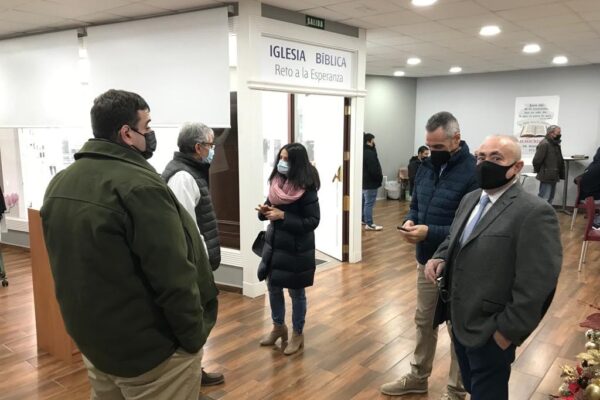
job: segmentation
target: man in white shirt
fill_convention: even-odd
[[[179,152],[175,152],[173,160],[168,163],[162,176],[183,207],[192,217],[196,223],[203,241],[204,247],[213,271],[218,268],[221,260],[217,220],[210,196],[209,187],[209,170],[214,154],[214,133],[212,129],[201,123],[188,123],[183,126],[178,137]],[[224,374],[214,373],[208,373],[202,370],[202,386],[209,386],[224,383]]]

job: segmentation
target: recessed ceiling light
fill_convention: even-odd
[[[534,44],[528,44],[524,46],[522,51],[525,53],[526,53],[530,54],[539,52],[541,49],[541,48],[538,44],[532,43]]]
[[[412,4],[415,6],[421,7],[428,6],[432,5],[438,1],[436,0],[412,0]]]
[[[405,75],[405,72],[400,70],[395,70],[397,71],[394,71],[393,75],[397,77],[400,77]]]
[[[421,59],[416,57],[412,57],[407,60],[407,64],[412,65],[417,65],[421,63]]]
[[[449,70],[450,73],[458,73],[462,72],[462,68],[458,66],[453,66],[455,67],[451,67]]]
[[[568,58],[565,56],[555,56],[553,59],[553,63],[556,64],[560,65],[569,63],[568,62]]]
[[[482,27],[480,31],[480,35],[485,36],[493,36],[498,34],[502,31],[501,30],[498,26],[494,25],[488,25],[490,26],[486,26]]]

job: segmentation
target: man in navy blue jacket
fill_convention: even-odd
[[[403,239],[410,243],[416,244],[416,256],[418,264],[417,293],[417,307],[415,313],[416,333],[416,344],[411,365],[411,371],[396,381],[381,386],[381,392],[387,395],[399,396],[411,393],[426,393],[428,389],[428,379],[431,373],[437,342],[437,328],[433,329],[433,322],[438,295],[437,287],[428,282],[424,274],[424,266],[448,235],[453,220],[461,199],[468,193],[478,188],[475,175],[476,161],[465,142],[461,140],[459,124],[455,117],[449,112],[440,112],[433,115],[428,121],[426,127],[426,143],[431,151],[431,156],[425,159],[417,172],[410,210],[400,230]],[[464,399],[466,394],[460,376],[460,372],[453,347],[451,353],[451,364],[447,392],[442,395],[442,399]]]

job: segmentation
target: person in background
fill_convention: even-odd
[[[594,198],[596,204],[600,204],[600,147],[599,147],[592,161],[580,177],[580,196],[579,201],[585,201],[586,198],[590,196]],[[595,229],[600,229],[600,215],[596,215],[594,220],[593,227]]]
[[[88,141],[75,156],[75,162],[52,179],[46,191],[41,212],[43,231],[55,285],[56,294],[66,329],[82,353],[92,390],[92,400],[165,400],[170,399],[197,400],[201,383],[202,349],[216,321],[218,308],[217,291],[209,261],[196,225],[165,183],[147,160],[152,156],[157,144],[154,132],[150,126],[150,108],[144,99],[136,93],[119,90],[109,90],[95,99],[90,113],[94,138]]]
[[[181,204],[195,222],[199,230],[204,246],[207,251],[212,270],[214,271],[219,267],[221,259],[217,219],[212,203],[209,190],[209,170],[214,154],[214,133],[212,129],[201,123],[187,123],[181,129],[177,141],[179,152],[175,153],[173,159],[167,165],[162,176]],[[224,382],[224,375],[220,373],[210,373],[202,369],[202,386],[211,386],[220,384]]]
[[[509,400],[508,384],[516,347],[522,344],[540,323],[553,298],[562,264],[562,250],[559,223],[554,209],[545,201],[524,191],[517,178],[524,165],[519,144],[514,135],[489,136],[478,149],[477,178],[481,188],[465,196],[458,210],[448,236],[427,263],[425,274],[430,286],[440,290],[435,324],[450,320],[453,339],[465,387],[473,400]]]
[[[416,174],[419,167],[424,159],[430,156],[430,152],[428,146],[420,146],[418,150],[418,154],[412,157],[409,161],[408,167],[409,185],[409,192],[412,196]]]
[[[304,345],[303,331],[307,309],[305,288],[313,285],[316,266],[315,259],[315,237],[314,232],[320,222],[320,211],[317,192],[321,186],[317,170],[309,161],[307,152],[304,146],[298,143],[290,143],[281,148],[276,159],[274,167],[269,179],[270,186],[268,198],[265,203],[257,207],[259,220],[270,220],[265,236],[265,247],[261,261],[268,269],[266,276],[273,324],[273,328],[259,343],[264,346],[272,346],[280,337],[283,348],[288,338],[288,331],[285,322],[285,304],[283,288],[287,288],[292,301],[292,317],[293,331],[291,340],[284,350],[284,355],[290,355],[299,351]],[[258,276],[262,281],[265,276]]]
[[[455,117],[450,112],[440,112],[433,115],[426,123],[426,143],[431,151],[430,157],[423,160],[417,172],[409,213],[399,231],[405,241],[416,245],[417,271],[417,303],[415,312],[416,336],[416,344],[411,365],[411,371],[396,381],[384,384],[380,389],[383,394],[397,396],[415,393],[426,393],[428,389],[428,379],[431,374],[437,343],[438,329],[433,327],[434,314],[438,296],[436,288],[427,282],[424,272],[425,265],[448,234],[457,209],[463,197],[477,188],[475,173],[475,160],[466,143],[461,140],[460,127]],[[451,362],[446,393],[442,394],[442,399],[458,400],[466,398],[454,350],[451,347]]]
[[[534,170],[537,174],[536,178],[540,181],[539,191],[538,196],[552,204],[555,195],[556,185],[561,179],[565,179],[565,167],[561,149],[561,127],[554,125],[547,127],[547,135],[538,145],[532,162]]]
[[[383,178],[382,169],[377,154],[375,143],[375,136],[370,133],[364,133],[364,139],[363,162],[363,182],[362,205],[362,222],[366,230],[380,231],[384,228],[373,223],[373,209],[377,196],[378,187],[381,187]]]

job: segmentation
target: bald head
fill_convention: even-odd
[[[509,135],[493,135],[487,137],[477,151],[478,160],[498,161],[502,160],[507,162],[505,163],[496,162],[499,164],[504,165],[509,165],[521,161],[521,148],[516,137]]]

